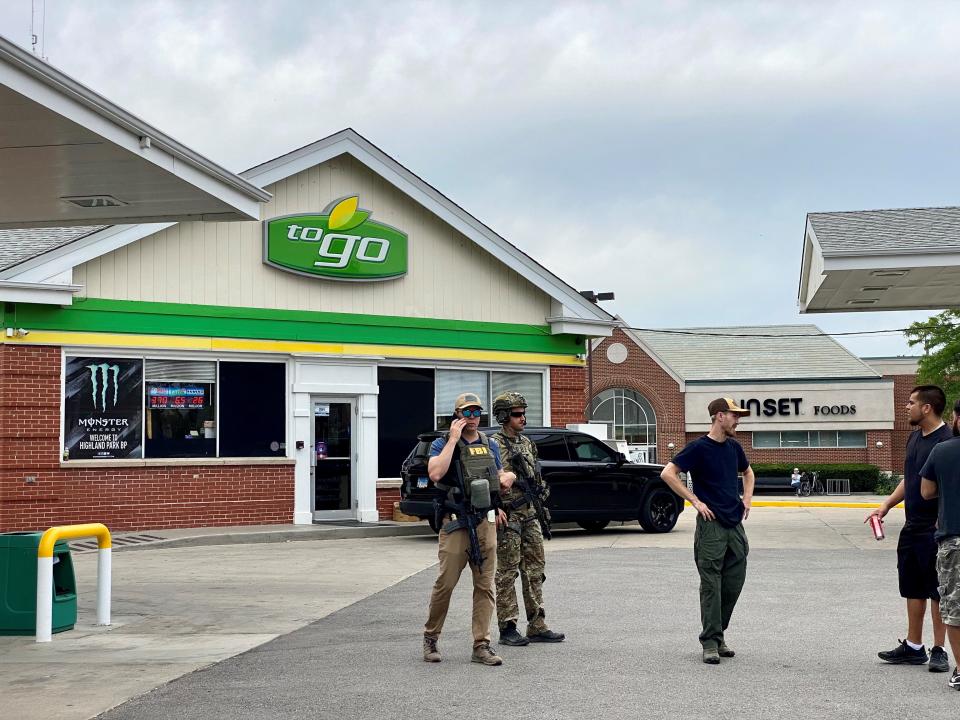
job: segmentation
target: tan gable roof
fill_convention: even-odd
[[[750,326],[681,328],[662,331],[632,330],[628,332],[655,353],[660,360],[686,382],[766,380],[877,379],[879,374],[815,325],[778,325],[774,326]]]

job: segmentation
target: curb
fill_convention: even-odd
[[[255,532],[233,532],[221,534],[198,534],[157,540],[145,543],[113,547],[114,552],[123,552],[207,546],[304,541],[351,539],[405,536],[428,536],[435,537],[435,533],[425,524],[416,523],[409,526],[333,527],[316,527],[303,530],[267,530]]]
[[[751,506],[752,508],[763,507],[800,508],[812,507],[817,508],[840,508],[869,509],[878,507],[878,503],[857,501],[846,502],[838,501],[812,501],[790,500],[754,500]],[[893,508],[903,509],[903,503],[899,503]],[[689,502],[685,500],[685,507],[692,507]]]

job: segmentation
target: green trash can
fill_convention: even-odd
[[[0,533],[0,635],[33,635],[36,631],[37,554],[43,532],[15,532],[11,533]],[[54,594],[52,608],[52,633],[73,629],[77,616],[77,600],[75,575],[69,546],[66,540],[60,540],[54,546],[53,582]]]

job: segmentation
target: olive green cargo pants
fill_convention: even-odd
[[[728,626],[736,603],[745,581],[749,546],[742,522],[731,528],[725,528],[717,521],[707,521],[698,515],[694,543],[694,555],[700,577],[700,599],[702,630],[699,639],[704,648],[717,648],[724,639],[724,631]]]

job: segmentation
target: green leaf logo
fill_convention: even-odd
[[[346,231],[358,226],[366,220],[370,214],[368,211],[358,211],[358,206],[359,200],[358,196],[352,196],[339,201],[332,209],[329,214],[328,225],[328,230]]]

